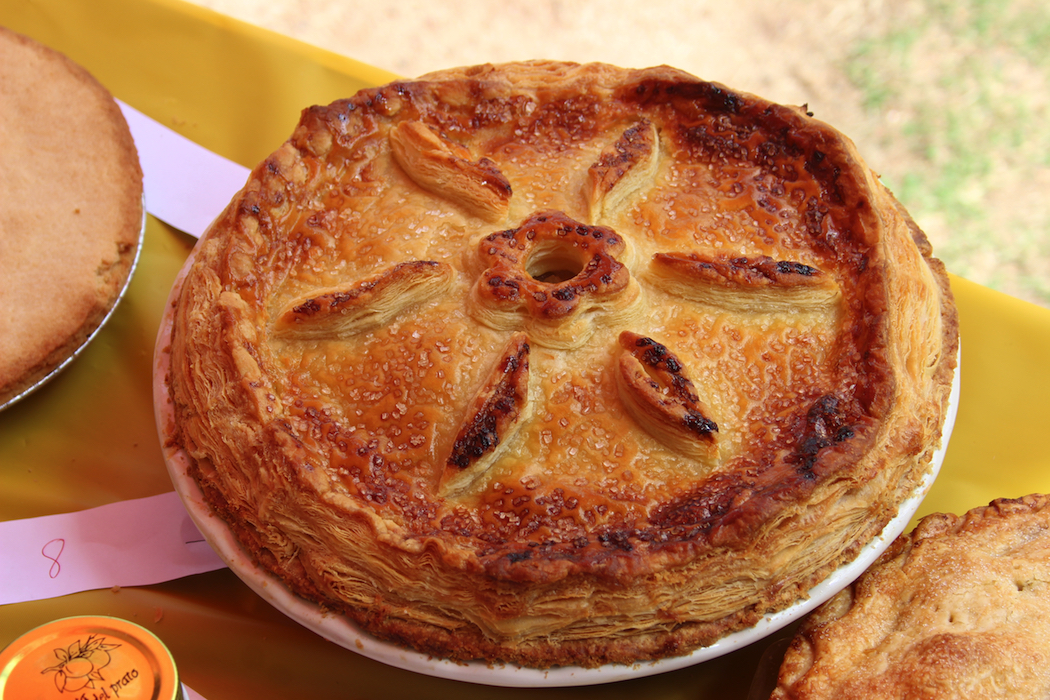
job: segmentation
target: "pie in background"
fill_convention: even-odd
[[[382,638],[441,658],[533,666],[626,664],[690,653],[795,602],[874,539],[927,475],[941,438],[955,368],[959,327],[945,272],[922,233],[841,134],[796,107],[782,106],[664,67],[641,70],[540,61],[453,69],[364,91],[346,100],[306,109],[291,138],[254,170],[246,185],[197,245],[174,290],[159,353],[158,417],[164,444],[181,455],[212,509],[258,563],[300,596]]]
[[[1024,699],[1050,697],[1050,496],[1032,495],[1017,499],[1001,499],[962,515],[934,514],[924,517],[910,534],[899,537],[859,579],[809,615],[788,648],[772,698],[780,700],[927,698]]]
[[[123,116],[109,92],[84,69],[62,54],[0,26],[0,407],[25,393],[75,354],[103,321],[118,300],[132,272],[140,244],[143,223],[142,174],[135,145]]]

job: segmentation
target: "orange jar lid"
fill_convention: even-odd
[[[81,616],[57,620],[32,630],[13,642],[0,653],[0,700],[182,700],[181,687],[173,658],[164,644],[149,630],[123,619],[101,616]]]

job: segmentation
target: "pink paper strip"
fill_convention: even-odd
[[[176,228],[199,238],[210,224],[223,210],[248,179],[249,169],[210,151],[118,100],[118,104],[124,115],[135,141],[144,175],[145,203],[149,213]]]
[[[223,568],[225,564],[213,551],[190,519],[177,495],[171,492],[156,496],[119,502],[79,512],[0,522],[0,565],[6,573],[0,580],[0,604],[47,599],[87,590],[147,585]]]

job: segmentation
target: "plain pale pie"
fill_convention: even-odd
[[[1001,499],[960,516],[939,513],[926,516],[909,535],[898,538],[860,579],[816,610],[803,624],[785,656],[774,700],[814,700],[828,698],[879,700],[914,698],[1018,699],[1050,697],[1050,533],[1050,497],[1033,495],[1018,499]]]
[[[183,452],[208,501],[258,563],[298,594],[384,638],[439,657],[540,666],[627,663],[689,653],[794,602],[873,539],[927,473],[941,434],[957,351],[957,320],[944,271],[921,232],[839,133],[796,107],[780,106],[668,68],[626,70],[606,65],[531,62],[455,69],[364,91],[347,100],[307,109],[290,140],[263,162],[199,244],[172,296],[170,340],[159,349],[171,359],[160,429],[169,445]]]
[[[124,118],[110,94],[88,72],[65,56],[0,26],[0,405],[23,393],[72,355],[97,328],[118,298],[132,270],[142,229],[142,175],[136,150]]]

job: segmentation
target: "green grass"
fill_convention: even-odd
[[[899,116],[883,139],[895,139],[906,147],[907,157],[882,170],[882,177],[920,222],[932,222],[941,229],[936,252],[955,273],[1050,307],[1050,191],[1040,192],[1050,181],[1050,87],[1050,3],[1015,0],[918,0],[909,13],[893,18],[886,29],[858,41],[843,67],[852,83],[862,91],[864,108],[881,116],[892,110]]]

